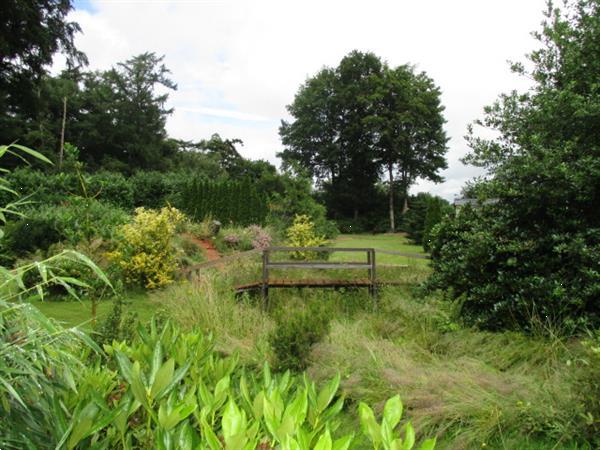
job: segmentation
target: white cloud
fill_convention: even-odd
[[[450,199],[458,193],[462,183],[480,171],[462,165],[459,160],[467,151],[463,138],[467,124],[481,115],[483,106],[492,102],[499,93],[525,86],[523,81],[508,72],[507,59],[519,60],[535,46],[529,32],[538,28],[545,0],[506,0],[502,2],[465,0],[373,1],[220,1],[216,0],[130,1],[91,0],[93,11],[76,10],[71,18],[81,24],[84,34],[77,38],[77,46],[88,55],[92,68],[105,69],[138,53],[150,51],[166,55],[165,62],[179,88],[169,99],[175,109],[166,126],[173,137],[198,140],[217,132],[228,138],[241,138],[245,144],[241,151],[245,156],[276,161],[275,153],[281,149],[278,133],[279,118],[288,118],[285,106],[291,102],[300,84],[324,65],[335,66],[344,55],[354,49],[374,52],[392,65],[412,63],[429,74],[442,89],[450,140],[449,167],[444,173],[447,182],[439,185],[421,182],[413,190],[426,189]]]

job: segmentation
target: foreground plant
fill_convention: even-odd
[[[6,325],[10,322],[29,331],[31,338],[26,339],[19,335],[11,340],[10,359],[5,359],[6,349],[2,354],[2,364],[20,368],[11,362],[16,358],[37,358],[40,362],[38,373],[28,372],[21,382],[15,378],[4,381],[5,393],[2,397],[3,426],[0,432],[0,444],[4,448],[132,448],[236,450],[270,449],[309,450],[343,450],[353,448],[360,440],[354,435],[340,435],[338,431],[345,398],[337,393],[341,377],[337,376],[319,389],[306,377],[292,377],[289,372],[273,375],[267,365],[259,372],[249,371],[240,365],[236,356],[225,357],[215,352],[211,338],[199,332],[183,333],[174,325],[152,322],[148,329],[140,327],[132,345],[116,342],[105,346],[106,359],[93,358],[84,364],[87,354],[72,334],[63,333],[39,313],[27,317],[22,309],[0,311],[0,330],[5,338],[16,329]],[[373,426],[374,414],[364,414],[366,406],[361,405],[361,421],[374,448],[411,449],[414,443],[414,430],[405,424],[405,436],[402,440],[395,430],[402,416],[402,405],[397,397],[386,404],[382,425]],[[427,440],[420,449],[431,450],[435,441]],[[381,436],[370,433],[373,428],[381,430]],[[50,342],[53,336],[61,336],[55,343]]]

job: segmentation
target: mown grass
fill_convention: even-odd
[[[418,255],[423,255],[424,253],[422,246],[412,244],[403,233],[388,233],[375,235],[366,234],[346,235],[339,235],[332,243],[331,247],[370,248],[402,252]],[[413,263],[427,265],[427,260],[421,259],[409,258],[397,255],[377,254],[377,262],[380,264],[398,264],[403,265]],[[353,253],[346,253],[338,252],[332,254],[330,259],[334,261],[356,261],[358,257],[362,261],[366,261],[366,256]]]
[[[80,327],[89,332],[92,328],[92,302],[89,300],[83,300],[79,301],[72,299],[59,301],[47,299],[43,301],[37,300],[31,303],[35,306],[48,317],[55,319],[63,325],[67,327]],[[143,291],[128,291],[123,296],[127,304],[126,308],[130,311],[137,314],[140,321],[145,322],[149,320],[157,310],[160,304],[153,300],[153,295]],[[102,300],[97,303],[97,321],[100,322],[107,316],[113,307],[113,302],[110,300]]]

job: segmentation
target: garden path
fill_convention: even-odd
[[[198,238],[190,234],[188,236],[195,244],[204,249],[206,256],[208,261],[213,261],[221,258],[221,256],[211,241]]]

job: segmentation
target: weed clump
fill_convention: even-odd
[[[310,353],[313,345],[321,341],[329,331],[330,317],[321,309],[314,306],[299,310],[292,315],[282,316],[278,318],[276,327],[269,339],[275,358],[275,367],[279,370],[303,371],[307,368]]]

